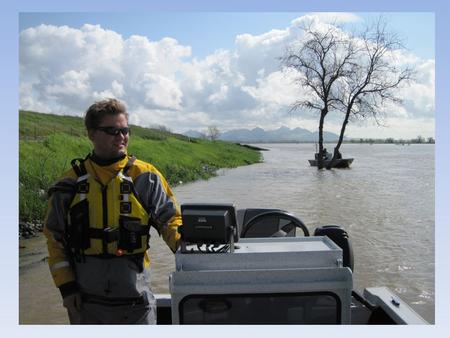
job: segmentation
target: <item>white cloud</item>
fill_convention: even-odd
[[[209,101],[212,103],[218,103],[225,100],[227,97],[229,91],[229,87],[227,85],[223,84],[220,88],[219,91],[212,94],[208,97],[208,101]]]
[[[251,49],[256,47],[265,46],[269,46],[269,47],[284,41],[289,36],[289,32],[286,30],[275,29],[265,33],[256,36],[249,34],[241,34],[236,37],[235,42],[237,46],[243,49]]]
[[[261,76],[257,80],[257,86],[244,86],[243,90],[250,94],[254,98],[260,102],[272,104],[282,107],[290,106],[298,97],[299,90],[294,86],[295,76],[292,72],[280,71],[275,71],[266,76],[261,71]]]
[[[45,112],[81,115],[92,102],[108,97],[116,97],[124,101],[129,109],[131,122],[143,125],[164,125],[177,132],[191,129],[204,130],[207,125],[216,124],[222,129],[263,127],[270,130],[284,125],[294,128],[299,126],[316,130],[317,116],[311,112],[288,113],[290,104],[309,93],[295,85],[295,73],[283,70],[279,59],[288,45],[303,35],[298,26],[308,22],[318,27],[328,27],[333,23],[358,23],[361,19],[352,13],[311,13],[295,20],[286,29],[273,29],[259,35],[243,34],[236,36],[234,50],[218,50],[202,59],[196,58],[190,46],[180,44],[175,38],[168,37],[152,42],[148,37],[136,35],[125,38],[116,32],[94,25],[87,24],[78,29],[62,26],[41,25],[20,32],[20,108]],[[411,120],[403,124],[395,121],[386,133],[398,128],[407,133],[403,125],[416,126],[412,121],[433,121],[434,113],[434,60],[422,60],[409,51],[397,52],[394,59],[398,66],[406,62],[414,65],[417,70],[416,80],[400,92],[405,102],[403,107],[387,107],[394,121]],[[327,124],[331,131],[339,131],[339,118],[330,118]],[[374,129],[368,123],[366,127],[354,127],[355,133]],[[426,122],[430,132],[434,132],[430,123]]]
[[[307,15],[305,17],[311,16],[315,18],[320,22],[334,24],[353,23],[357,23],[362,21],[361,17],[353,13],[339,12],[314,12]]]
[[[54,82],[46,86],[45,87],[45,94],[51,97],[64,96],[86,96],[90,89],[89,78],[89,74],[85,71],[81,71],[69,70],[56,78]]]
[[[115,80],[113,80],[112,84],[111,82],[112,95],[115,97],[120,98],[124,96],[125,94],[124,88],[122,84]]]

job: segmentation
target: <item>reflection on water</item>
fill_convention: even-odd
[[[351,168],[347,169],[319,171],[309,166],[307,160],[313,157],[314,146],[310,144],[275,144],[263,146],[271,150],[263,153],[264,163],[228,170],[220,170],[218,176],[212,179],[179,186],[174,190],[179,203],[200,202],[234,202],[238,208],[256,207],[285,209],[300,217],[312,233],[317,226],[328,224],[339,224],[347,230],[352,241],[355,258],[354,285],[356,289],[373,286],[387,286],[394,290],[429,322],[434,322],[434,145],[414,145],[406,146],[345,144],[342,149],[342,155],[356,158]],[[22,268],[20,276],[20,322],[57,322],[66,323],[65,314],[59,304],[59,294],[52,284],[46,265],[39,262],[33,265],[33,278],[28,278],[30,269]],[[168,293],[168,276],[174,267],[173,255],[154,232],[151,244],[153,270],[152,285],[154,292]],[[45,304],[53,303],[57,309],[41,315],[48,320],[41,321],[39,302],[33,304],[28,298],[36,299],[35,293],[26,291],[35,285],[34,276],[38,276],[40,282],[45,283]]]

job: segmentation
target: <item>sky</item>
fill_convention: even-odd
[[[130,123],[147,127],[164,126],[175,132],[202,131],[213,125],[224,131],[232,129],[260,127],[269,130],[284,126],[317,130],[318,118],[315,112],[300,110],[290,112],[290,106],[307,92],[294,83],[295,75],[284,71],[279,59],[287,46],[299,36],[299,26],[306,22],[315,22],[320,26],[340,23],[345,31],[361,29],[362,25],[375,20],[381,13],[271,12],[160,12],[146,13],[129,12],[121,13],[23,13],[19,14],[20,109],[49,113],[81,116],[91,103],[109,97],[116,97],[125,103],[130,114]],[[430,12],[400,13],[382,13],[388,23],[390,30],[399,35],[405,46],[400,59],[401,66],[415,66],[418,77],[407,87],[398,92],[404,104],[386,106],[381,127],[372,120],[349,124],[346,137],[392,137],[396,138],[435,137],[434,73],[435,63],[434,42],[435,14]],[[329,114],[325,126],[325,130],[339,133],[343,114]]]

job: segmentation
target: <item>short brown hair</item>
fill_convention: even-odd
[[[84,121],[87,130],[96,129],[100,124],[105,115],[113,115],[124,114],[128,121],[128,114],[125,105],[118,100],[114,98],[110,98],[104,100],[98,101],[91,105],[86,112]]]

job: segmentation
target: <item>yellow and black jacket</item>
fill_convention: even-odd
[[[148,247],[150,226],[154,226],[171,249],[175,252],[179,234],[176,229],[181,225],[180,211],[172,192],[162,174],[152,165],[128,156],[108,165],[97,163],[93,157],[89,156],[84,160],[72,162],[72,167],[49,191],[50,197],[44,232],[47,238],[50,271],[56,285],[64,296],[78,290],[74,268],[81,261],[88,257],[114,258],[121,257],[140,257],[145,268],[149,266]]]

